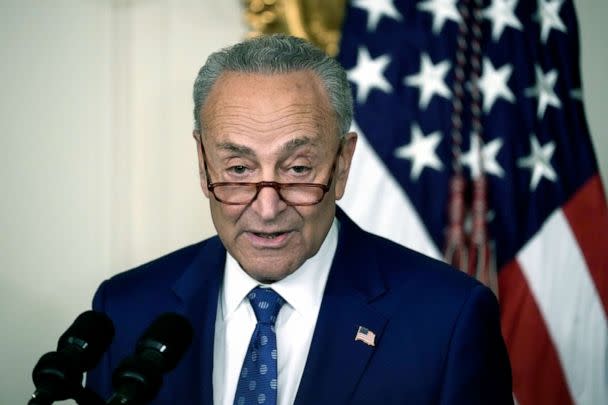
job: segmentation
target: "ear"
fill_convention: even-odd
[[[202,142],[202,134],[198,131],[194,129],[193,134],[194,141],[195,140],[198,158],[199,178],[200,185],[203,193],[205,197],[209,198],[209,191],[207,187],[207,176],[205,170],[205,164],[203,155],[202,150],[203,147]]]
[[[357,140],[357,134],[354,132],[347,133],[342,141],[342,147],[338,161],[336,171],[335,199],[338,200],[343,197],[355,149]]]

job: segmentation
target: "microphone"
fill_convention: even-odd
[[[166,313],[161,315],[149,326],[137,342],[134,355],[128,357],[122,361],[114,372],[112,378],[112,384],[115,391],[108,401],[107,405],[139,405],[147,403],[157,396],[163,381],[163,374],[174,369],[192,341],[193,330],[188,320],[182,316],[174,313]]]
[[[59,339],[56,351],[47,353],[40,358],[32,373],[32,378],[36,389],[28,403],[30,405],[47,405],[53,402],[77,397],[83,389],[82,384],[83,373],[92,368],[100,361],[102,355],[110,344],[114,335],[114,329],[112,321],[103,313],[92,311],[86,311],[79,315],[72,324]]]

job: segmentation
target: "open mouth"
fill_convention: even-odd
[[[267,239],[273,239],[285,234],[285,232],[266,233],[258,233],[256,232],[253,234],[259,237]]]

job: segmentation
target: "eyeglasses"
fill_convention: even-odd
[[[270,187],[274,189],[285,203],[290,206],[308,206],[315,205],[321,202],[328,191],[332,182],[338,158],[340,154],[342,145],[339,147],[333,162],[329,178],[327,184],[317,183],[283,183],[271,181],[251,182],[211,182],[209,178],[209,173],[206,155],[201,139],[199,137],[199,143],[203,157],[208,190],[212,193],[217,201],[227,205],[248,205],[256,199],[261,189],[265,187]]]

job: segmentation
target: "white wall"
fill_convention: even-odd
[[[245,32],[239,0],[0,0],[0,151],[2,159],[0,217],[0,404],[25,403],[33,388],[30,372],[40,354],[53,349],[58,337],[77,314],[89,307],[92,293],[100,281],[114,273],[212,234],[213,230],[198,184],[195,151],[191,137],[191,86],[197,70],[211,51],[240,39]],[[608,138],[602,135],[608,119],[603,100],[608,89],[604,75],[608,72],[608,48],[605,44],[608,3],[604,0],[577,0],[582,39],[583,73],[588,116],[604,180],[608,177]]]
[[[196,72],[210,52],[243,38],[245,31],[239,1],[189,0],[0,0],[0,151],[2,155],[0,221],[0,404],[25,403],[33,388],[30,373],[39,356],[54,349],[57,339],[77,314],[88,308],[95,288],[107,276],[208,236],[213,232],[205,200],[198,185],[196,150],[192,139],[191,88]]]
[[[110,204],[110,149],[109,138],[111,118],[110,67],[110,10],[103,2],[49,1],[15,1],[2,1],[0,8],[0,92],[0,149],[2,156],[0,218],[0,328],[1,332],[0,357],[0,404],[25,403],[33,385],[29,374],[37,358],[52,347],[65,324],[85,307],[96,284],[109,267]]]
[[[581,52],[581,71],[583,84],[585,108],[592,137],[605,190],[608,196],[608,138],[606,134],[608,126],[608,110],[606,103],[608,92],[608,47],[606,43],[608,31],[608,0],[575,0],[574,2],[578,16]]]

